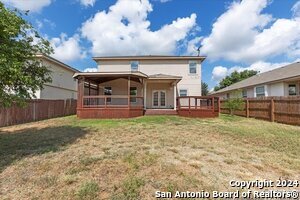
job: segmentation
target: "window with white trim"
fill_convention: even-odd
[[[288,88],[289,96],[292,96],[297,95],[296,86],[296,84],[289,84]]]
[[[195,61],[189,61],[189,74],[197,74],[197,62]]]
[[[257,86],[255,89],[256,93],[256,97],[264,97],[265,95],[265,87],[263,86]]]
[[[139,65],[139,61],[131,61],[131,71],[138,71]]]
[[[243,98],[247,98],[247,91],[248,90],[244,89],[242,91],[242,96]]]
[[[187,96],[187,90],[185,89],[180,89],[179,94],[179,96]]]

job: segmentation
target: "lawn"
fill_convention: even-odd
[[[0,128],[0,193],[1,199],[153,199],[156,190],[165,191],[195,191],[232,190],[228,184],[230,180],[245,180],[268,179],[275,180],[282,178],[300,180],[300,127],[286,125],[232,116],[223,115],[219,118],[213,119],[192,119],[173,116],[153,116],[122,120],[79,120],[74,116],[54,119],[4,128]]]

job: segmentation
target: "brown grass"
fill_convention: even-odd
[[[0,197],[6,199],[154,199],[155,190],[170,191],[232,190],[228,183],[231,179],[242,180],[269,179],[274,180],[279,178],[300,179],[300,127],[296,127],[244,118],[223,115],[217,119],[193,119],[170,116],[157,116],[123,120],[78,120],[72,116],[0,129]]]

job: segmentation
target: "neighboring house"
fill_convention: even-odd
[[[220,97],[224,99],[235,97],[251,98],[273,96],[293,96],[300,95],[300,61],[283,67],[277,68],[273,70],[258,74],[249,78],[212,93],[208,95],[216,96]]]
[[[40,54],[35,56],[39,59],[40,59],[44,66],[45,65],[51,72],[52,82],[46,83],[43,85],[43,89],[36,92],[36,98],[39,99],[77,99],[77,80],[73,78],[74,73],[80,72],[79,71],[53,58],[45,55]]]
[[[87,116],[93,117],[100,116],[99,111],[95,108],[112,108],[106,111],[106,115],[113,117],[122,114],[113,112],[121,112],[120,110],[114,111],[114,109],[122,107],[128,108],[151,109],[169,109],[176,110],[176,98],[179,96],[201,96],[201,64],[205,59],[205,57],[199,56],[120,56],[116,57],[95,57],[94,59],[98,65],[98,72],[77,73],[73,76],[79,80],[78,97],[78,105],[77,114],[82,117]],[[128,118],[128,113],[124,113]],[[142,115],[140,113],[135,115]],[[89,110],[84,108],[90,108]]]

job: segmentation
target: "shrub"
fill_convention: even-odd
[[[234,115],[233,114],[235,110],[240,110],[244,109],[244,104],[245,106],[244,100],[241,98],[232,98],[228,100],[227,100],[224,105],[225,107],[225,108],[229,109],[230,113],[230,115]]]

